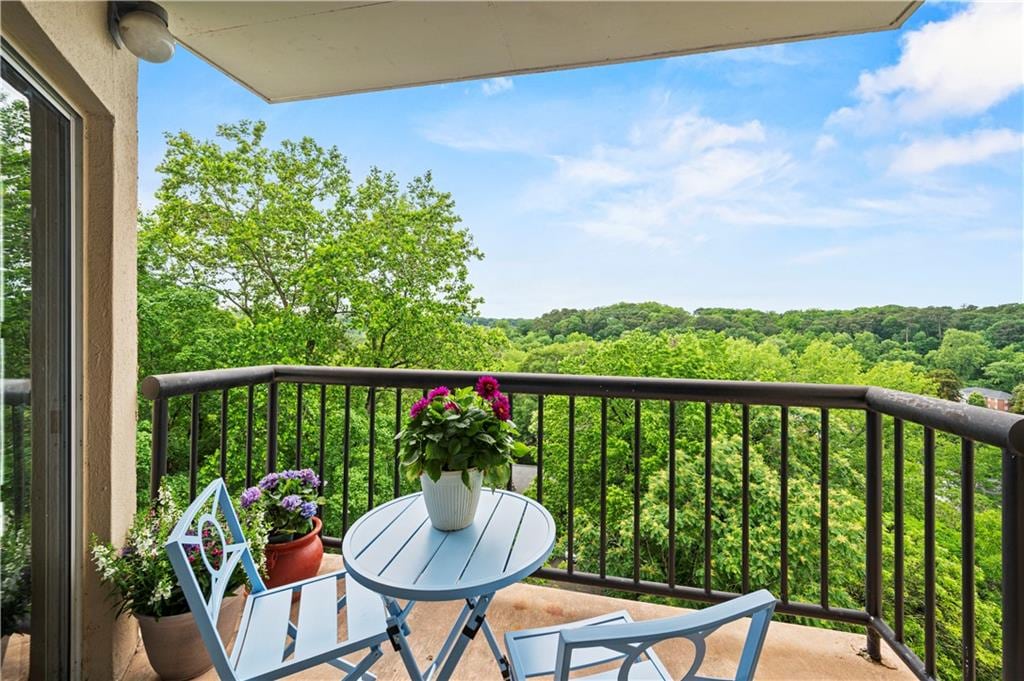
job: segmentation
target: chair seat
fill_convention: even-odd
[[[547,627],[515,631],[506,633],[505,639],[514,678],[518,681],[535,676],[548,676],[554,673],[560,632],[573,628],[629,623],[634,621],[629,614],[624,610],[584,620]],[[572,657],[572,669],[577,670],[610,662],[624,658],[623,653],[608,648],[594,647],[578,650]],[[648,680],[671,681],[664,667],[653,651],[648,650],[649,659],[637,661],[631,668],[629,677],[631,681]],[[574,678],[574,680],[601,681],[617,679],[619,670],[617,668],[592,675]]]
[[[293,668],[297,670],[308,666],[319,658],[327,662],[350,650],[357,650],[386,639],[386,615],[381,598],[340,571],[296,583],[250,595],[240,623],[232,656],[238,678],[263,678],[269,675],[276,677]],[[341,641],[337,587],[339,580],[344,583],[347,636]],[[300,592],[297,617],[293,624],[291,617],[293,593]]]

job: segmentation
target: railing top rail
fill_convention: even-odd
[[[1024,417],[985,408],[881,388],[850,385],[758,382],[667,378],[511,373],[494,373],[505,390],[509,393],[581,396],[823,408],[868,409],[1019,453],[1024,453]],[[186,394],[268,383],[300,383],[420,389],[443,385],[455,388],[474,384],[481,372],[343,367],[269,365],[149,376],[142,381],[142,394],[149,399],[161,399]]]
[[[4,403],[9,405],[28,404],[30,397],[30,379],[26,378],[20,378],[16,379],[8,378],[0,379],[0,386],[2,386],[2,395]]]
[[[877,387],[869,387],[866,396],[866,408],[888,415],[982,443],[993,445],[1020,454],[1024,454],[1024,416],[1012,414],[1007,412]]]

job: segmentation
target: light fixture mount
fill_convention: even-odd
[[[149,61],[159,63],[169,60],[174,53],[175,41],[168,27],[168,15],[165,9],[155,2],[142,1],[108,2],[108,30],[118,48],[125,48],[140,58]]]

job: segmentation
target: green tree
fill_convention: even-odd
[[[961,401],[960,391],[964,386],[958,375],[950,369],[936,369],[928,373],[928,377],[934,382],[937,396],[943,399],[951,401]]]
[[[1024,381],[1024,352],[1016,352],[1003,359],[988,364],[983,371],[987,386],[999,390],[1010,391],[1018,384]]]
[[[987,405],[986,399],[980,393],[974,392],[969,395],[966,401],[969,405],[981,407],[986,407]]]
[[[1013,388],[1010,409],[1013,413],[1024,414],[1024,383],[1022,383],[1017,385]]]
[[[992,352],[992,347],[982,334],[958,329],[948,329],[945,334],[938,349],[929,353],[927,357],[934,367],[942,369],[949,369],[965,380],[970,381],[980,377],[982,368],[987,364]]]
[[[265,123],[244,121],[218,127],[215,140],[200,140],[185,132],[167,135],[167,152],[158,170],[163,176],[156,209],[142,222],[143,236],[157,272],[179,285],[214,294],[217,304],[239,315],[238,327],[256,340],[269,336],[279,361],[330,363],[349,359],[370,366],[431,366],[439,359],[436,353],[463,330],[462,318],[475,314],[477,303],[468,280],[468,261],[482,256],[459,221],[450,194],[435,189],[429,173],[414,180],[403,191],[394,176],[373,168],[363,183],[354,187],[344,158],[336,147],[323,148],[310,138],[283,141],[276,149],[264,145]]]
[[[27,101],[0,92],[0,181],[2,188],[3,278],[3,315],[4,377],[27,377],[29,373],[29,337],[31,282],[31,242],[30,219],[31,193],[30,122]]]

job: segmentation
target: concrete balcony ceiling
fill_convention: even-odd
[[[631,61],[900,28],[921,2],[904,0],[870,2],[842,0],[774,2],[762,1],[701,2],[506,2],[164,2],[171,30],[181,44],[269,102],[283,102],[402,87]]]

